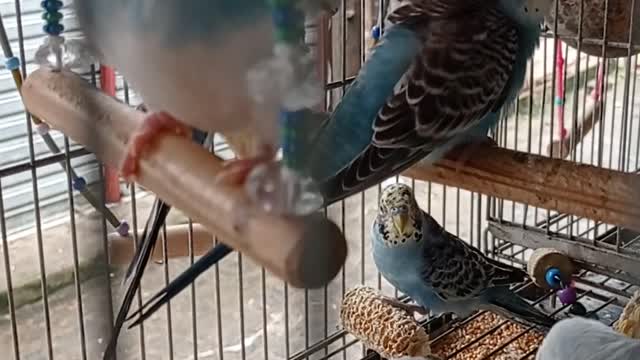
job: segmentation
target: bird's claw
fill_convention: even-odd
[[[385,296],[382,299],[383,302],[394,307],[401,309],[407,312],[411,316],[413,317],[415,312],[423,316],[428,314],[428,310],[423,307],[419,305],[405,303],[397,299]]]
[[[264,145],[261,152],[257,156],[247,158],[230,160],[223,165],[223,169],[217,174],[215,181],[217,183],[223,183],[235,186],[241,185],[245,183],[247,178],[253,169],[257,166],[268,162],[272,160],[275,153],[274,149],[270,146]]]
[[[160,135],[169,134],[185,137],[189,136],[191,132],[190,128],[165,112],[157,112],[149,115],[145,118],[142,125],[130,138],[126,155],[122,163],[120,170],[123,177],[127,182],[131,182],[137,175],[139,171],[139,165],[140,159],[154,147],[160,138]]]
[[[248,177],[256,166],[270,162],[273,158],[275,151],[271,146],[265,145],[257,156],[240,159],[235,159],[227,162],[223,165],[223,169],[218,173],[214,181],[217,184],[225,184],[233,186],[239,186],[245,184]],[[231,221],[233,229],[238,232],[244,227],[249,217],[249,209],[242,205],[234,209]]]

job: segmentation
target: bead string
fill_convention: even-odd
[[[70,64],[63,64],[63,46],[75,45],[75,58],[80,59],[84,55],[86,61],[90,61],[91,57],[87,53],[83,53],[81,43],[77,40],[70,40],[66,42],[63,36],[61,35],[64,30],[64,26],[61,22],[63,15],[60,11],[64,5],[61,0],[44,0],[39,4],[43,10],[42,19],[46,22],[43,26],[43,30],[48,36],[44,44],[42,44],[36,53],[36,62],[42,64],[49,63],[48,59],[50,54],[54,54],[55,60],[53,67],[53,71],[60,71],[64,65]],[[77,175],[73,169],[69,169],[72,180],[72,188],[76,191],[84,195],[90,204],[97,210],[102,213],[112,226],[114,226],[119,235],[123,237],[129,235],[129,223],[125,220],[118,220],[112,212],[102,204],[96,201],[90,193],[87,187],[87,182],[85,178]],[[47,123],[43,122],[36,117],[32,117],[33,121],[36,125],[36,131],[43,138],[47,144],[56,144],[51,140],[50,129]],[[20,63],[17,57],[10,57],[7,61],[7,68],[13,72],[19,70]],[[49,146],[51,153],[61,153],[60,149],[54,146]],[[18,87],[22,86],[22,80],[15,75]],[[69,54],[69,50],[67,47],[64,54]]]
[[[269,0],[272,7],[272,16],[275,29],[275,37],[276,47],[281,46],[292,48],[300,46],[304,43],[304,15],[302,11],[296,7],[295,0]],[[295,126],[298,117],[299,111],[291,111],[283,107],[280,114],[280,133],[282,148],[284,165],[291,169],[297,170],[300,169],[300,164],[295,161],[296,156],[292,156],[297,150],[294,145],[299,134]]]
[[[59,11],[63,6],[63,2],[60,0],[42,0],[41,7],[45,10],[42,17],[46,24],[43,27],[44,32],[49,35],[49,44],[55,56],[55,69],[59,71],[62,67],[62,45],[64,42],[64,38],[60,35],[64,30],[64,26],[60,22],[64,15]]]

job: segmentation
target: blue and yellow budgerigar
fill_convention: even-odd
[[[479,309],[495,311],[505,316],[519,318],[548,328],[555,323],[554,319],[535,308],[509,288],[513,285],[523,283],[529,278],[525,271],[489,258],[472,246],[447,231],[418,206],[411,188],[404,184],[398,183],[390,185],[383,190],[379,202],[379,212],[373,224],[371,233],[373,257],[377,268],[384,278],[399,290],[406,294],[420,306],[437,314],[444,313],[454,313],[462,318]]]
[[[300,129],[316,129],[312,137],[299,137],[297,164],[309,164],[303,169],[318,183],[327,205],[366,189],[404,170],[424,158],[429,162],[437,160],[458,144],[484,141],[490,128],[494,125],[503,106],[515,99],[524,81],[526,66],[538,44],[545,13],[549,10],[552,0],[405,0],[388,15],[388,28],[333,113],[321,124],[310,111],[300,111]],[[139,313],[138,321],[145,319],[217,261],[217,257],[205,255],[199,262],[164,289]],[[219,245],[211,254],[220,252],[224,245]],[[307,120],[312,118],[317,122],[310,124]]]

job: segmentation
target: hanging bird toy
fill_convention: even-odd
[[[297,137],[302,136],[296,122],[301,121],[305,110],[318,104],[322,96],[322,91],[314,71],[316,60],[306,47],[304,41],[305,32],[304,25],[305,16],[304,9],[299,6],[300,2],[293,0],[269,0],[271,6],[275,38],[274,57],[250,72],[249,78],[255,102],[260,102],[273,91],[273,77],[281,79],[279,87],[283,94],[282,106],[279,119],[280,139],[282,150],[282,164],[270,163],[256,167],[247,180],[247,190],[254,200],[258,201],[264,210],[305,215],[318,209],[323,203],[323,199],[310,177],[304,176],[301,171],[304,165],[297,161],[302,157],[293,155],[299,150],[294,145],[299,142]]]
[[[578,300],[577,292],[573,278],[575,267],[567,255],[557,250],[550,248],[539,248],[531,256],[527,266],[529,274],[536,285],[544,289],[548,289],[553,290],[560,301],[564,305],[570,305],[570,312],[576,315],[584,316],[587,312],[584,306]]]

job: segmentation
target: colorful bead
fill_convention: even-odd
[[[296,152],[295,143],[294,139],[297,135],[295,124],[296,121],[299,121],[298,116],[304,113],[302,110],[298,111],[288,111],[284,110],[280,112],[281,137],[283,156],[283,161],[285,165],[291,168],[295,168],[298,165],[293,162],[291,155]]]
[[[6,59],[5,64],[6,68],[11,71],[18,70],[20,66],[20,62],[19,58],[15,57],[11,57],[11,58]]]
[[[46,23],[43,27],[44,32],[50,35],[56,36],[61,34],[64,30],[64,26],[59,23],[63,16],[64,15],[58,11],[63,7],[62,1],[58,0],[46,0],[41,2],[41,6],[45,11],[42,16]]]
[[[63,6],[63,5],[62,1],[58,0],[46,0],[41,2],[41,7],[47,11],[47,12],[51,12],[51,13],[59,11]]]
[[[48,23],[43,26],[43,28],[44,32],[48,34],[53,36],[57,36],[61,34],[63,32],[64,28],[65,27],[61,24],[57,23]]]
[[[47,12],[43,13],[42,18],[44,20],[48,23],[56,23],[60,21],[63,17],[63,14],[59,12]]]
[[[72,186],[74,189],[75,190],[81,192],[85,190],[87,185],[86,180],[82,177],[75,177],[77,178],[73,179]]]
[[[43,136],[48,134],[50,130],[50,128],[48,124],[44,123],[40,123],[36,125],[36,131],[39,135]]]
[[[549,286],[553,289],[557,289],[561,287],[562,281],[561,273],[559,269],[554,267],[552,268],[548,269],[545,275],[545,280]]]
[[[126,220],[122,220],[121,222],[116,229],[117,233],[121,236],[124,237],[129,235],[130,228],[128,223]]]
[[[269,2],[272,7],[272,15],[274,27],[274,35],[276,43],[292,45],[304,42],[304,17],[301,11],[294,5],[294,1],[290,0],[270,0]],[[295,168],[298,166],[294,162],[292,154],[296,152],[295,145],[295,140],[298,135],[294,122],[298,112],[292,112],[284,110],[280,113],[281,141],[283,156],[283,163],[290,168]]]
[[[571,286],[566,288],[562,289],[557,292],[557,295],[561,302],[566,305],[571,304],[575,304],[577,300],[577,292],[575,288]]]
[[[291,12],[292,12],[290,8],[275,8],[272,15],[274,23],[276,27],[284,27],[288,25],[290,25],[290,23],[292,19]]]
[[[372,38],[377,41],[380,38],[381,34],[381,30],[379,26],[377,25],[376,25],[372,27],[371,34]]]

